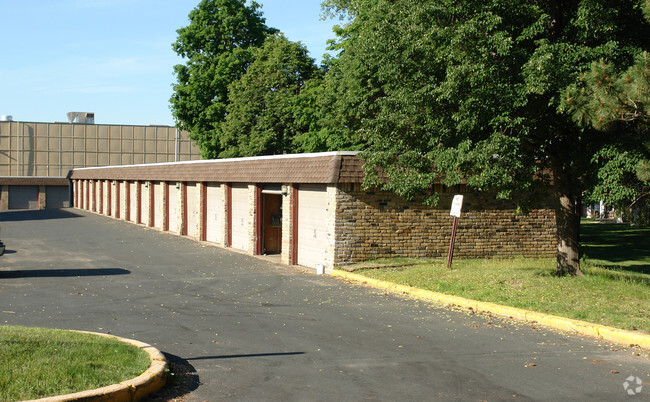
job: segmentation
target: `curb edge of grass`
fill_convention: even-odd
[[[335,269],[332,272],[332,276],[359,282],[377,288],[410,295],[414,297],[447,305],[453,305],[471,309],[477,312],[490,313],[501,317],[525,321],[538,324],[545,327],[566,331],[585,336],[593,337],[626,346],[635,345],[646,350],[650,350],[650,335],[643,334],[587,322],[527,310],[493,303],[474,300],[411,287]]]
[[[137,377],[112,385],[95,389],[83,391],[71,394],[61,395],[39,399],[32,401],[47,402],[82,401],[104,400],[117,401],[136,401],[142,399],[146,396],[161,389],[166,383],[166,376],[168,364],[166,359],[162,353],[157,349],[150,345],[136,340],[106,334],[84,331],[70,331],[111,338],[138,347],[148,353],[150,361],[150,367]]]

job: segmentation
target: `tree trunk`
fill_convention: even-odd
[[[570,275],[572,276],[583,275],[580,266],[579,242],[580,238],[580,212],[579,207],[581,203],[579,191],[575,189],[570,173],[556,166],[553,170],[554,174],[554,183],[556,223],[557,255],[556,275],[561,276]]]

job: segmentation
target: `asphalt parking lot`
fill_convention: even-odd
[[[650,361],[647,352],[606,344],[593,339],[555,333],[530,324],[516,323],[447,309],[314,274],[297,267],[282,266],[228,250],[81,211],[63,210],[0,212],[6,254],[0,258],[0,323],[102,332],[147,342],[193,370],[193,383],[182,397],[187,401],[242,400],[623,400],[629,398],[623,385],[630,375],[643,380],[641,399],[650,394]]]

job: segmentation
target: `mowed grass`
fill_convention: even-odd
[[[381,260],[357,265],[354,272],[370,277],[419,288],[476,300],[491,302],[630,330],[640,330],[650,333],[650,228],[631,228],[625,225],[588,223],[582,225],[582,246],[585,257],[581,265],[584,275],[580,277],[555,277],[555,259],[519,259],[496,260],[492,259],[454,260],[452,270],[446,269],[446,260]]]
[[[114,339],[68,331],[14,326],[0,326],[0,401],[11,401],[34,399],[71,393],[107,386],[139,376],[150,366],[149,355],[140,348]]]

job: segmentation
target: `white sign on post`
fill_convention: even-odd
[[[450,214],[451,216],[460,217],[463,200],[463,195],[455,195],[452,201],[452,204]]]

